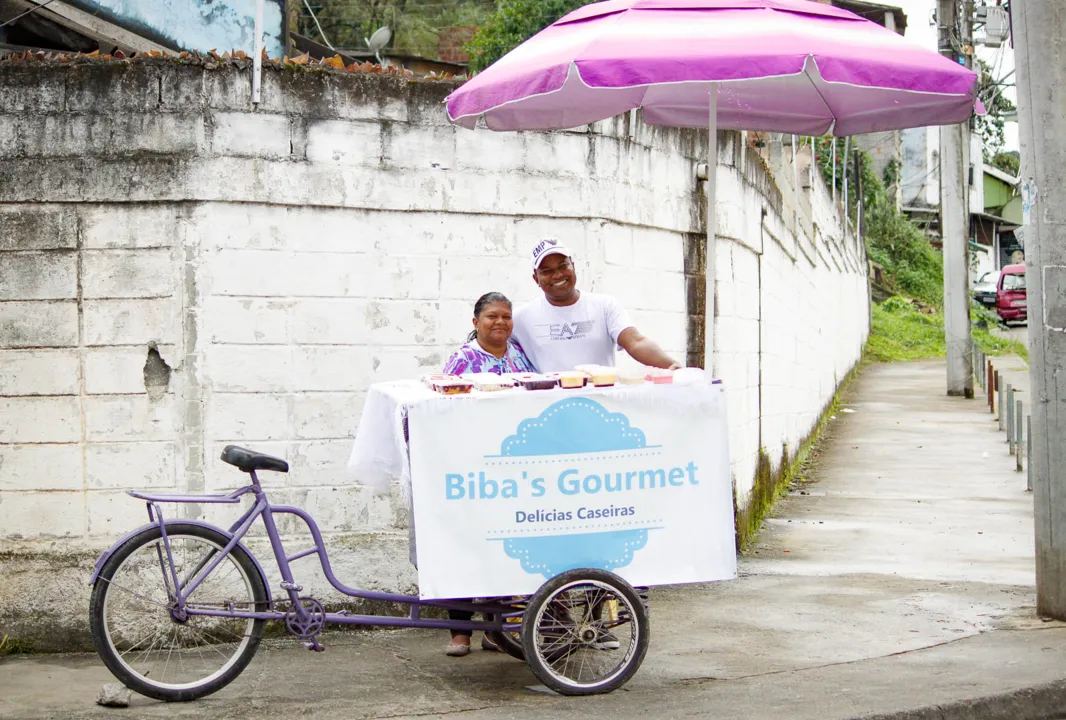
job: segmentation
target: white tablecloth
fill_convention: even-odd
[[[461,402],[500,402],[513,393],[527,392],[520,389],[481,393],[473,390],[469,395],[443,396],[430,390],[417,380],[403,380],[375,384],[370,388],[360,421],[348,467],[361,484],[371,487],[379,494],[388,492],[392,479],[399,479],[404,497],[410,507],[410,476],[409,455],[404,428],[408,408],[417,403],[442,404]],[[583,395],[608,395],[628,402],[661,402],[666,395],[672,403],[685,402],[684,397],[676,393],[663,391],[676,386],[644,385],[620,385],[604,388],[589,387],[579,391],[562,389],[531,391],[543,396],[564,398],[579,392]]]
[[[447,399],[429,390],[420,381],[406,380],[375,384],[370,389],[358,427],[354,445],[348,466],[359,482],[374,489],[378,493],[387,493],[392,479],[401,478],[405,496],[409,499],[410,476],[407,446],[404,429],[407,408],[414,402]]]

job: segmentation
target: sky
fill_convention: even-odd
[[[935,51],[937,47],[937,31],[935,25],[931,24],[932,13],[936,6],[936,0],[879,0],[902,8],[907,16],[907,28],[905,37],[914,42]],[[1002,78],[1014,69],[1014,52],[1007,42],[1000,48],[990,48],[977,44],[977,56],[991,65],[995,77]],[[1018,123],[1008,121],[1005,125],[1006,150],[1019,150]],[[1010,87],[1004,93],[1011,101],[1017,103],[1014,88]],[[978,29],[975,34],[980,35],[982,31]],[[1015,76],[1011,75],[1010,81],[1015,80]]]

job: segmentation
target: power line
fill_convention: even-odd
[[[309,5],[308,0],[304,0],[304,5],[307,9],[317,28],[324,42],[332,50],[336,50],[325,35],[314,12]]]

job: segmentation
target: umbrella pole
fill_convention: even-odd
[[[709,100],[708,147],[708,166],[706,183],[707,203],[706,230],[707,234],[706,255],[706,295],[705,336],[705,353],[704,368],[710,376],[714,377],[716,269],[716,202],[717,136],[717,106],[718,86],[715,82],[711,87]],[[742,154],[745,148],[740,148]]]

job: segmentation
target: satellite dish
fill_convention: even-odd
[[[388,44],[392,37],[391,28],[384,26],[374,32],[370,38],[365,40],[370,51],[374,53],[380,65],[382,62],[380,55],[380,51]]]

